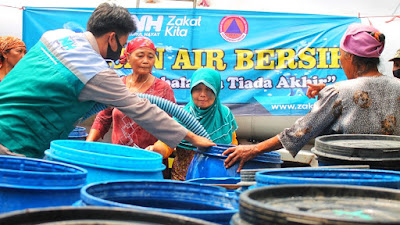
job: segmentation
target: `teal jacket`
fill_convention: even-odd
[[[31,157],[41,158],[52,140],[59,139],[65,139],[73,129],[75,124],[96,102],[91,101],[83,102],[78,101],[80,92],[87,82],[98,73],[109,68],[107,62],[95,51],[82,33],[77,33],[67,30],[53,30],[45,33],[37,44],[32,47],[29,51],[0,83],[0,143],[12,151]]]

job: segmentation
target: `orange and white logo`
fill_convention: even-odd
[[[221,21],[219,25],[219,30],[220,34],[226,41],[231,42],[239,42],[244,39],[247,35],[248,31],[248,24],[245,18],[241,16],[225,16]]]

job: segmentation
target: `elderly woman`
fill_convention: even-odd
[[[384,35],[373,27],[357,23],[350,25],[341,40],[340,47],[340,59],[342,68],[348,79],[323,88],[320,93],[318,100],[308,114],[296,121],[292,127],[269,139],[254,145],[245,145],[227,149],[223,154],[228,156],[225,162],[227,168],[240,161],[238,172],[242,168],[245,162],[262,153],[285,148],[294,156],[298,153],[305,144],[318,135],[333,134],[373,134],[400,135],[400,128],[395,122],[400,119],[400,107],[399,103],[400,91],[400,80],[390,76],[384,76],[378,71],[379,57],[384,47]]]
[[[121,59],[120,62],[124,64],[128,61],[132,68],[132,74],[122,77],[123,84],[125,84],[129,91],[136,93],[145,93],[161,97],[171,101],[176,102],[172,88],[164,81],[156,77],[151,73],[155,62],[156,53],[156,49],[152,41],[146,37],[136,37],[129,42],[125,50],[124,55]],[[132,146],[137,146],[141,148],[145,148],[150,145],[154,144],[157,140],[153,135],[148,132],[116,108],[107,108],[99,113],[96,117],[87,138],[87,141],[96,141],[107,133],[113,123],[112,138],[112,143],[116,144]]]
[[[2,36],[4,37],[0,37],[0,81],[4,79],[4,78],[8,73],[26,53],[27,52],[25,44],[21,39],[15,37],[9,36]]]
[[[221,144],[232,144],[237,145],[236,130],[238,127],[234,117],[230,109],[222,104],[219,98],[221,87],[221,77],[218,71],[210,68],[201,68],[195,71],[191,79],[190,92],[191,90],[191,98],[188,104],[183,108],[194,116],[206,130],[210,136],[213,142]],[[190,143],[183,141],[176,147],[176,156],[172,166],[171,179],[184,181],[190,164],[195,154],[194,148]],[[146,149],[161,153],[165,159],[172,153],[173,150],[159,140],[155,145]]]

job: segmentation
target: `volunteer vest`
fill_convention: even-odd
[[[57,139],[66,139],[74,127],[76,121],[84,115],[96,103],[92,101],[81,102],[77,99],[82,89],[89,80],[102,70],[109,69],[106,61],[95,51],[82,33],[77,33],[67,30],[47,31],[37,44],[31,48],[27,54],[21,59],[0,84],[0,143],[12,151],[31,157],[40,158],[44,156],[44,151],[48,149],[51,141]]]

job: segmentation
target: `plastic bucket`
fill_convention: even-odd
[[[371,169],[400,170],[400,136],[386,135],[360,134],[343,134],[339,135],[328,135],[317,137],[315,140],[315,146],[311,151],[317,155],[317,159],[320,166],[335,165],[360,165],[364,164],[369,165]]]
[[[96,207],[92,206],[90,207],[53,207],[19,211],[12,212],[0,215],[0,224],[15,225],[41,224],[52,225],[132,225],[134,224],[159,225],[163,224],[168,225],[172,224],[181,225],[216,225],[207,221],[187,217],[179,215],[158,212],[142,211],[132,209],[101,207]]]
[[[221,154],[230,147],[233,147],[233,145],[225,145],[219,144],[219,145],[210,147],[203,151],[197,151],[190,165],[186,176],[186,180],[194,179],[199,178],[222,177],[240,177],[240,173],[236,172],[239,166],[238,162],[227,170],[224,165],[224,162],[227,156]],[[269,152],[257,156],[253,159],[245,163],[243,169],[268,168],[280,168],[282,163],[281,158],[279,153],[275,152]]]
[[[400,172],[396,171],[363,169],[335,169],[313,168],[299,168],[295,169],[281,169],[256,172],[256,181],[258,187],[263,186],[290,184],[332,184],[355,185],[367,186],[382,187],[400,189]]]
[[[137,148],[127,146],[97,142],[89,142],[77,140],[56,140],[51,142],[50,149],[45,151],[46,156],[51,160],[66,162],[72,164],[77,165],[88,170],[87,181],[89,183],[103,181],[125,179],[163,179],[162,171],[166,168],[162,163],[162,157],[159,153],[152,152]]]
[[[77,126],[76,126],[73,131],[69,133],[68,139],[79,140],[86,140],[86,138],[88,135],[88,133],[86,133],[86,129],[85,127]]]
[[[231,224],[237,225],[252,224],[314,224],[334,224],[339,225],[370,224],[399,224],[400,218],[400,191],[395,189],[348,185],[326,185],[304,184],[302,185],[279,185],[257,188],[245,191],[240,196],[240,202],[239,213],[232,217]]]
[[[86,184],[86,179],[87,171],[78,167],[66,164],[37,159],[2,155],[0,158],[0,213],[23,209],[44,207],[70,205],[80,199],[80,189]]]
[[[172,213],[205,220],[221,224],[228,224],[233,214],[238,211],[238,197],[229,195],[226,190],[220,187],[211,186],[194,183],[189,183],[178,181],[138,181],[115,181],[100,183],[89,184],[82,188],[81,193],[81,200],[83,205],[108,206],[130,208],[147,211],[155,211],[168,213]]]

